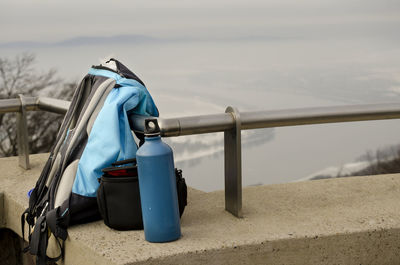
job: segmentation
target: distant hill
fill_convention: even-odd
[[[154,43],[159,42],[164,40],[144,35],[117,35],[113,36],[108,36],[104,37],[96,36],[80,36],[56,42],[44,42],[22,41],[12,42],[0,43],[0,48],[34,48],[57,47],[62,46],[66,47],[71,46],[77,46],[99,44],[133,44],[150,43]]]
[[[339,167],[332,166],[319,171],[299,180],[299,181],[308,180],[312,180],[341,177],[360,176],[383,174],[400,173],[400,145],[393,145],[377,150],[375,154],[371,152],[368,152],[360,157],[357,162],[348,163],[343,165]]]
[[[146,35],[134,34],[129,35],[99,36],[80,36],[66,39],[61,41],[54,42],[38,41],[39,42],[32,41],[20,41],[0,43],[0,48],[18,48],[25,49],[36,48],[59,47],[71,47],[89,45],[99,45],[122,44],[145,44],[160,43],[183,42],[215,41],[216,42],[235,42],[258,41],[266,42],[299,39],[295,36],[284,36],[254,35],[236,36],[238,35],[230,36],[232,35],[222,36],[221,35],[215,36],[187,36],[171,37],[173,36],[165,37],[154,37]]]

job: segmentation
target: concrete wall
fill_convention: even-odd
[[[23,253],[22,251],[26,245],[26,241],[25,243],[20,236],[11,230],[4,228],[0,229],[0,264],[9,265],[33,265],[35,264],[33,256]]]
[[[0,191],[0,227],[4,227],[5,225],[4,214],[5,216],[4,209],[4,193]]]
[[[147,264],[400,264],[400,175],[382,175],[380,176],[357,177],[262,186],[244,188],[243,193],[243,210],[244,218],[238,219],[224,211],[224,191],[206,193],[189,188],[188,206],[181,220],[183,237],[177,241],[164,244],[152,244],[145,241],[143,231],[115,231],[105,226],[101,221],[69,228],[69,237],[66,242],[65,257],[62,264]],[[20,234],[19,221],[20,214],[27,205],[26,192],[35,184],[47,155],[37,155],[31,157],[33,169],[27,171],[17,168],[17,158],[5,158],[0,160],[0,189],[4,194],[4,210],[0,214],[5,221],[4,226]]]

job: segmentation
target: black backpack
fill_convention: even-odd
[[[114,162],[134,158],[136,153],[137,147],[129,126],[128,115],[133,114],[152,116],[159,116],[158,110],[144,84],[139,78],[116,59],[111,59],[103,65],[93,66],[76,89],[69,109],[65,116],[50,155],[36,184],[30,195],[29,206],[21,216],[22,233],[24,238],[25,220],[29,228],[29,245],[25,250],[37,256],[37,264],[42,265],[49,261],[56,261],[61,258],[63,242],[68,236],[67,227],[74,224],[90,222],[101,218],[97,203],[96,193],[99,186],[98,180],[102,174],[101,169],[110,166]],[[46,251],[49,244],[57,246],[61,249],[55,256],[47,257]],[[142,143],[144,138],[142,134],[136,133],[137,137]]]

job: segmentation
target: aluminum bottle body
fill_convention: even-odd
[[[136,154],[138,167],[139,182],[141,202],[145,239],[150,242],[167,242],[179,239],[181,235],[179,211],[176,187],[176,181],[172,149],[162,141],[160,136],[154,136],[152,137],[145,137],[145,143],[139,149]]]

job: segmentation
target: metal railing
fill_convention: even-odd
[[[158,118],[162,137],[168,137],[219,132],[224,132],[225,188],[225,209],[237,217],[242,217],[242,179],[241,156],[241,130],[313,124],[359,121],[373,120],[396,119],[400,118],[400,103],[384,103],[380,104],[357,105],[293,109],[270,111],[240,112],[235,107],[227,107],[225,113],[166,119]],[[19,151],[25,159],[29,162],[26,157],[30,154],[22,147],[27,145],[26,124],[25,110],[45,110],[60,113],[64,113],[68,108],[68,102],[46,98],[26,98],[20,95],[20,99],[0,100],[0,113],[11,112],[18,112],[21,120],[18,124],[18,130],[26,136],[19,137],[17,141],[25,141]],[[144,131],[144,120],[149,117],[133,115],[129,117],[132,130],[142,132]],[[26,164],[19,162],[22,167]]]
[[[4,99],[0,100],[0,114],[12,112],[17,112],[17,141],[19,160],[19,165],[25,169],[30,169],[29,160],[29,148],[28,135],[27,124],[26,111],[35,111],[40,110],[52,112],[54,113],[65,114],[69,108],[70,102],[51,98],[41,97],[25,97],[20,94],[19,98],[11,99]]]

